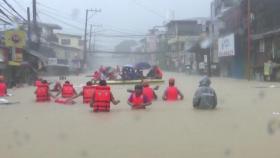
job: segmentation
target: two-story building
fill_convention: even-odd
[[[180,20],[173,20],[166,24],[167,30],[166,37],[168,40],[168,53],[166,54],[168,59],[167,64],[170,70],[174,70],[179,71],[184,69],[185,65],[190,65],[191,63],[196,66],[197,65],[194,60],[195,59],[189,50],[192,46],[196,44],[200,38],[201,34],[207,31],[207,23],[208,19],[206,18],[194,18],[196,19]]]
[[[57,63],[60,64],[65,64],[70,66],[70,69],[80,69],[81,67],[81,61],[83,58],[83,43],[82,36],[78,35],[69,34],[63,33],[57,33],[55,34],[56,38],[56,42],[53,42],[52,45],[53,48],[56,53]]]
[[[241,0],[214,0],[211,5],[211,14],[210,35],[212,42],[212,46],[211,51],[214,60],[218,60],[220,69],[221,76],[227,77],[240,78],[246,78],[247,52],[247,29],[246,24],[247,18],[246,14],[243,15],[244,10],[245,6]]]

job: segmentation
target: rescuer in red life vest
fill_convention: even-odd
[[[154,87],[156,88],[151,88],[149,84],[149,82],[144,80],[142,83],[143,89],[143,93],[148,99],[148,100],[152,102],[152,101],[157,100],[158,97],[157,96],[155,92],[155,90],[158,90],[159,88],[159,86]],[[133,93],[136,91],[128,89],[127,92],[132,93]]]
[[[169,80],[169,86],[165,91],[163,96],[163,100],[168,101],[176,101],[180,99],[181,100],[185,99],[184,98],[183,94],[181,93],[175,85],[175,80],[176,79],[172,78],[170,79]]]
[[[42,82],[42,79],[39,78],[35,81],[34,86],[38,87]]]
[[[5,82],[4,81],[4,76],[0,76],[0,97],[8,96],[7,95],[7,86]]]
[[[115,99],[112,93],[111,92],[110,86],[107,86],[107,84],[106,80],[100,80],[98,87],[97,85],[94,92],[93,93],[90,105],[90,107],[93,107],[93,111],[96,112],[110,112],[110,102],[111,102],[115,105],[119,104],[120,102],[119,100],[115,100]]]
[[[87,85],[83,87],[83,89],[79,94],[72,98],[73,99],[75,99],[81,96],[83,96],[83,102],[84,104],[88,104],[90,103],[93,96],[93,94],[96,88],[91,81],[89,81],[85,84]]]
[[[153,88],[152,89],[147,81],[144,81],[143,84],[143,93],[146,97],[147,95],[148,100],[152,102],[153,100],[157,100],[157,96]]]
[[[141,85],[136,85],[135,87],[134,94],[133,92],[128,100],[128,104],[133,108],[131,109],[145,109],[147,105],[148,106],[151,105],[151,101],[148,98],[148,97],[143,94],[143,86]]]
[[[49,89],[49,85],[47,81],[45,80],[43,80],[37,87],[36,91],[35,92],[36,98],[36,102],[47,102],[51,100],[51,97],[53,97],[50,92]]]
[[[75,90],[73,85],[68,81],[65,81],[65,82],[62,87],[61,91],[57,94],[57,96],[61,94],[62,98],[71,98],[75,96],[76,94],[77,96],[77,94],[76,90]]]

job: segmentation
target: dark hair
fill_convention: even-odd
[[[65,84],[70,84],[70,81],[65,81]]]
[[[87,86],[91,86],[93,83],[90,81],[89,80],[86,84]]]
[[[107,84],[106,80],[100,80],[99,83],[100,86],[106,86]]]
[[[139,85],[135,85],[135,90],[142,90],[143,88],[143,86],[138,84]]]
[[[42,80],[41,82],[44,84],[48,83],[47,82],[47,80]]]

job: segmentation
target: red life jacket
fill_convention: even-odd
[[[143,94],[140,96],[136,96],[135,92],[132,97],[132,105],[133,103],[132,109],[145,109],[145,107],[141,105],[145,104],[144,103],[144,95]]]
[[[87,103],[86,104],[90,103],[91,99],[92,99],[93,95],[94,92],[96,87],[94,86],[84,86],[83,89],[83,103]]]
[[[41,80],[36,80],[35,83],[36,88],[37,87],[41,84],[42,84]]]
[[[49,90],[49,85],[47,84],[39,84],[41,85],[37,86],[36,95],[36,101],[39,102],[43,102],[50,101]]]
[[[5,83],[3,82],[1,82],[0,85],[0,96],[2,97],[7,95],[7,87]]]
[[[178,100],[178,96],[179,94],[177,88],[174,86],[170,87],[168,87],[166,91],[166,95],[168,95],[166,97],[168,101],[174,101]]]
[[[152,88],[148,87],[144,87],[143,89],[143,93],[146,97],[147,95],[147,97],[149,101],[153,101],[155,99],[154,96],[154,90]]]
[[[70,98],[74,96],[75,92],[74,88],[72,84],[64,84],[62,90],[62,97],[65,98]]]
[[[95,113],[96,112],[109,112],[110,110],[111,93],[110,88],[109,86],[97,86],[95,90],[95,95],[93,96],[94,98],[94,105],[93,105]]]

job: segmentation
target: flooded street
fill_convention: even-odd
[[[153,105],[146,110],[140,111],[131,111],[126,102],[129,95],[126,90],[134,85],[126,85],[112,86],[113,92],[116,98],[121,100],[121,104],[112,107],[111,113],[92,113],[89,107],[81,104],[81,98],[77,99],[78,104],[71,106],[58,105],[52,102],[40,104],[34,102],[34,86],[10,91],[14,96],[8,99],[21,102],[22,104],[6,106],[0,105],[0,155],[4,158],[83,158],[91,157],[108,158],[140,158],[147,157],[152,158],[161,157],[172,158],[190,157],[197,158],[201,157],[216,158],[222,158],[226,157],[235,158],[262,158],[266,157],[271,158],[280,156],[279,144],[280,140],[280,116],[276,112],[280,112],[279,83],[264,83],[252,81],[216,78],[212,78],[212,87],[216,90],[218,97],[218,109],[213,111],[200,111],[192,109],[192,97],[198,85],[199,77],[175,73],[167,73],[165,78],[175,77],[177,86],[185,94],[185,101],[165,103],[161,100],[156,101]],[[82,76],[68,78],[78,86],[83,84],[89,79]],[[166,85],[161,85],[160,89],[156,94],[161,98]],[[260,88],[261,85],[268,87],[273,84],[277,88]],[[272,126],[268,125],[271,121],[275,122]]]

